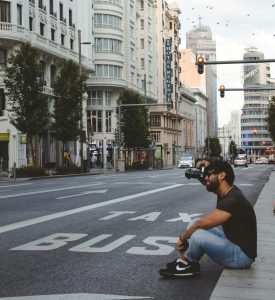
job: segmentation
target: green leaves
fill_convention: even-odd
[[[6,77],[5,82],[10,109],[9,110],[12,124],[20,131],[30,136],[33,135],[43,135],[47,132],[49,124],[48,102],[46,97],[42,93],[43,84],[40,79],[41,75],[41,69],[39,63],[36,62],[37,52],[30,44],[23,43],[19,51],[14,55],[9,58],[9,62],[10,66],[6,69]]]
[[[122,104],[138,104],[135,106],[129,106],[121,107],[121,130],[124,135],[124,146],[127,148],[147,148],[149,144],[147,137],[149,136],[149,117],[148,108],[145,106],[139,106],[137,105],[145,103],[143,97],[133,91],[125,90],[120,96],[118,101]]]
[[[79,66],[71,60],[62,60],[59,65],[60,69],[59,75],[58,75],[54,84],[54,89],[56,97],[54,107],[54,111],[52,116],[54,120],[52,126],[53,136],[57,139],[64,142],[75,140],[81,135],[82,130],[82,126],[81,122],[82,118],[82,100],[83,94],[86,90],[86,77],[79,74]]]
[[[268,109],[268,115],[266,121],[268,126],[268,130],[270,133],[271,137],[274,143],[275,141],[275,98],[274,95],[270,101]]]

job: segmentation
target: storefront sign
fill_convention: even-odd
[[[0,141],[6,142],[9,141],[10,137],[10,134],[8,133],[0,133]]]
[[[21,134],[20,137],[20,144],[27,144],[27,135],[25,134]]]

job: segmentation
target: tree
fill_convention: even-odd
[[[208,137],[205,140],[204,154],[205,153],[207,153],[209,157],[219,157],[222,151],[220,143],[218,138],[214,138]],[[208,150],[208,144],[209,142],[210,155],[209,156]]]
[[[139,106],[125,107],[121,106],[121,131],[124,135],[124,144],[126,148],[148,148],[149,144],[148,135],[149,137],[149,117],[148,108],[145,106]],[[141,104],[145,103],[144,98],[136,93],[128,90],[123,91],[118,100],[122,104]]]
[[[36,165],[36,154],[35,136],[43,136],[48,132],[49,122],[48,100],[46,96],[42,94],[43,88],[43,82],[41,76],[42,72],[40,64],[37,61],[37,50],[27,43],[22,43],[20,49],[8,59],[10,65],[6,70],[6,77],[5,82],[9,106],[10,118],[11,124],[15,126],[16,129],[22,133],[27,134],[28,143],[30,144],[32,161]]]
[[[237,147],[236,143],[232,140],[231,140],[228,147],[228,151],[232,158],[236,157],[238,153]]]
[[[268,115],[266,119],[267,124],[268,126],[268,130],[270,133],[271,137],[274,143],[275,141],[275,97],[274,95],[270,101],[267,113]]]
[[[86,90],[86,81],[87,75],[79,75],[79,66],[71,60],[63,60],[59,63],[60,71],[53,85],[55,95],[54,110],[52,115],[53,119],[52,126],[52,136],[63,143],[63,153],[64,151],[65,143],[69,141],[74,141],[81,137],[83,139],[82,110],[82,100],[83,94]]]

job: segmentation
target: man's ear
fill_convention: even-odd
[[[221,180],[225,180],[226,174],[227,173],[223,171],[219,173],[219,179]]]

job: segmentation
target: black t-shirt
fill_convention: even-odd
[[[234,186],[225,197],[217,199],[217,204],[216,208],[223,211],[230,213],[232,217],[222,225],[224,233],[229,240],[240,247],[247,256],[254,260],[257,255],[257,233],[256,216],[252,205],[251,204],[242,193],[238,187]]]

